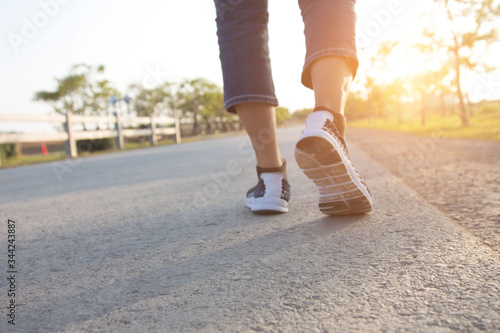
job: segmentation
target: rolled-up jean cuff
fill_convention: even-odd
[[[359,64],[357,53],[352,51],[348,49],[334,48],[330,48],[319,51],[309,56],[305,61],[304,67],[302,72],[301,81],[304,86],[308,88],[313,89],[311,75],[310,71],[312,63],[320,58],[327,56],[338,56],[344,58],[352,72],[353,79],[356,75]]]
[[[259,95],[243,95],[241,96],[237,96],[225,101],[224,105],[226,110],[231,113],[236,113],[235,106],[239,104],[253,102],[269,104],[273,106],[278,106],[279,104],[277,98],[273,96]]]

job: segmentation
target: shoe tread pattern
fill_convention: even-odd
[[[348,171],[339,152],[335,149],[334,145],[323,138],[319,137],[307,137],[302,139],[297,143],[295,151],[295,157],[299,166],[303,171],[305,175],[317,185],[319,193],[319,208],[324,214],[331,215],[346,215],[366,213],[372,210],[372,205],[370,200],[365,195],[354,181]],[[361,183],[365,185],[362,179],[358,176]],[[347,154],[346,148],[344,154]]]

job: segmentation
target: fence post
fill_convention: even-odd
[[[76,140],[74,139],[72,127],[72,113],[69,111],[67,111],[66,116],[66,123],[64,124],[64,128],[68,135],[68,139],[65,143],[65,152],[67,157],[69,157],[73,158],[77,157],[77,153]]]
[[[181,143],[181,136],[180,123],[177,109],[175,109],[174,112],[175,131],[176,135],[176,142],[177,144]]]
[[[117,136],[115,139],[115,143],[117,148],[121,150],[125,149],[124,148],[124,139],[122,130],[122,126],[120,117],[119,112],[117,112],[115,113],[116,119],[115,128],[117,132]]]
[[[157,142],[156,137],[155,130],[156,132],[156,124],[155,120],[154,115],[150,115],[150,126],[151,132],[150,141],[150,145],[152,146],[156,145]]]

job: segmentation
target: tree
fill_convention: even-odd
[[[372,69],[372,73],[363,73],[361,78],[365,83],[366,95],[365,112],[360,113],[371,116],[386,118],[388,114],[388,110],[389,102],[394,98],[388,93],[392,92],[387,88],[391,85],[390,78],[386,78],[383,81],[383,73],[391,72],[391,65],[393,60],[390,57],[395,48],[399,47],[399,42],[394,40],[387,40],[379,45],[377,52],[374,56],[370,58],[370,68]],[[396,93],[396,88],[392,90]]]
[[[367,109],[371,116],[380,117],[385,117],[385,103],[383,94],[384,88],[382,85],[376,83],[375,79],[371,77],[366,77],[367,101]]]
[[[403,117],[403,113],[406,109],[406,106],[404,105],[403,100],[408,94],[408,86],[407,81],[409,80],[405,77],[398,77],[391,82],[385,85],[380,89],[385,108],[385,113],[388,114],[397,116],[398,122],[401,125]]]
[[[199,121],[202,120],[206,123],[206,132],[210,133],[212,130],[211,122],[213,117],[224,113],[224,109],[222,89],[214,83],[202,78],[198,78],[196,79],[186,80],[181,83],[179,89],[179,97],[181,101],[179,107],[184,116],[190,117],[193,121],[192,135],[195,135],[199,133]]]
[[[209,134],[213,131],[211,127],[211,121],[214,121],[216,129],[219,130],[220,128],[220,123],[222,123],[222,131],[228,131],[227,120],[231,119],[232,121],[233,117],[229,115],[229,118],[226,113],[224,105],[224,99],[222,89],[217,86],[211,89],[205,94],[204,99],[205,104],[203,109],[203,113],[206,124],[206,130]]]
[[[480,44],[487,45],[497,41],[497,29],[495,25],[491,24],[500,14],[500,5],[493,0],[435,0],[442,8],[449,22],[449,35],[444,37],[443,42],[452,56],[455,79],[456,92],[459,100],[461,122],[463,126],[469,126],[469,119],[467,110],[465,104],[464,94],[462,90],[461,75],[463,68],[472,69],[480,65],[479,61],[474,61],[473,53]],[[485,68],[489,67],[485,64],[481,65]]]
[[[94,67],[86,64],[77,64],[72,66],[68,75],[57,80],[57,88],[53,91],[39,91],[35,93],[34,100],[50,103],[53,107],[56,113],[64,114],[69,112],[80,115],[97,115],[106,110],[108,97],[118,93],[110,84],[110,82],[102,77],[105,70],[105,66],[99,65]]]
[[[437,90],[436,77],[437,73],[432,71],[429,71],[416,75],[412,78],[412,85],[415,89],[420,95],[420,101],[421,123],[423,127],[426,124],[427,116],[427,103],[430,95],[431,95]]]
[[[166,89],[169,85],[169,83],[165,83],[153,88],[146,88],[141,85],[134,84],[129,87],[130,93],[133,97],[133,106],[136,112],[138,117],[147,117],[155,115],[157,116],[163,113],[167,108],[166,100],[170,95],[169,91]]]
[[[229,120],[230,125],[235,117],[229,116],[225,113],[222,89],[215,84],[205,79],[199,78],[197,79],[185,80],[179,83],[175,82],[165,82],[153,88],[146,88],[141,85],[135,84],[130,86],[128,94],[133,95],[134,107],[138,116],[147,116],[158,115],[167,113],[177,119],[179,117],[178,113],[181,112],[184,119],[191,119],[193,123],[193,129],[192,134],[195,135],[200,131],[200,121],[205,124],[205,132],[212,133],[215,129],[219,130],[221,121],[223,132],[228,130],[228,124],[225,120]]]

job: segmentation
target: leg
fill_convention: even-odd
[[[235,105],[252,102],[257,102],[277,106],[278,102],[275,92],[270,63],[268,43],[268,7],[267,0],[215,0],[217,15],[217,32],[223,76],[224,90],[224,103],[227,111],[235,113]]]
[[[351,76],[351,80],[356,74],[358,66],[355,31],[356,18],[355,9],[355,0],[298,0],[305,27],[304,31],[306,39],[306,56],[301,81],[307,87],[316,90],[325,90],[321,85],[325,83],[331,85],[333,81],[340,82],[342,77],[345,78]],[[327,56],[335,56],[343,59],[345,63],[341,63],[340,59],[328,59]],[[342,83],[334,87],[333,94]],[[322,74],[327,80],[320,80]],[[339,108],[334,110],[340,112]]]
[[[338,112],[343,115],[350,84],[356,73],[358,66],[355,32],[356,15],[355,10],[355,0],[298,0],[305,26],[306,47],[307,51],[302,76],[302,82],[305,86],[314,90],[316,102],[316,110],[323,110],[331,112],[335,117],[334,122],[343,138],[345,134],[345,120],[343,116],[335,116]]]
[[[275,109],[271,105],[260,103],[244,103],[236,106],[236,111],[243,125],[251,140],[257,159],[257,165],[262,168],[274,168],[279,167],[283,164],[281,155],[278,146],[276,131]]]
[[[281,155],[277,144],[275,114],[274,108],[278,103],[275,93],[271,70],[268,45],[268,34],[267,25],[268,21],[267,0],[241,0],[235,1],[215,0],[217,12],[217,23],[221,62],[223,71],[225,107],[228,111],[237,113],[252,142],[255,152],[258,166],[264,168],[274,168],[282,165]]]
[[[327,56],[318,59],[311,64],[311,77],[314,91],[316,107],[325,107],[328,109],[344,114],[344,111],[350,87],[353,77],[351,69],[349,68],[345,59],[341,57],[331,56]]]
[[[319,207],[322,212],[329,215],[343,215],[369,212],[372,208],[371,195],[366,185],[354,168],[349,158],[344,136],[345,120],[343,115],[349,87],[357,69],[357,63],[354,34],[355,26],[354,0],[299,0],[305,25],[307,52],[302,78],[303,85],[314,90],[316,102],[315,111],[306,118],[306,126],[296,146],[295,155],[297,162],[306,175],[317,185],[319,192]]]
[[[275,112],[274,107],[278,105],[274,89],[269,56],[267,25],[268,21],[267,0],[239,0],[235,1],[215,0],[217,15],[217,30],[224,83],[224,97],[225,107],[228,111],[237,113],[251,140],[257,159],[257,171],[259,178],[259,183],[247,192],[246,206],[256,213],[272,213],[288,211],[289,187],[286,177],[286,165],[280,154],[277,142]]]

